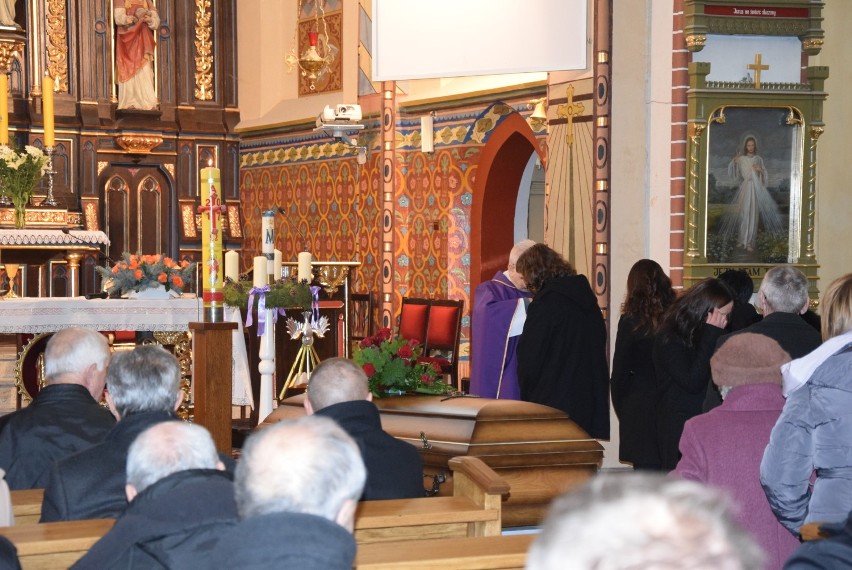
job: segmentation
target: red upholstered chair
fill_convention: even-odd
[[[399,320],[399,336],[407,340],[415,339],[424,345],[426,341],[426,334],[431,301],[427,299],[409,298],[403,297],[402,302],[401,312]]]
[[[439,366],[442,373],[450,376],[451,384],[458,388],[458,359],[461,323],[463,312],[464,300],[431,300],[430,305],[425,345],[423,356],[417,360],[424,362],[430,362]]]

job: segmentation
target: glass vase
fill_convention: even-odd
[[[20,203],[22,204],[14,203],[15,224],[15,228],[20,229],[24,228],[26,224],[26,203]]]

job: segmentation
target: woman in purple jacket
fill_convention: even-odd
[[[798,546],[798,540],[779,523],[772,511],[760,485],[760,463],[772,429],[785,403],[781,391],[781,365],[790,361],[790,356],[773,340],[766,336],[752,333],[733,335],[713,356],[710,362],[714,384],[719,386],[724,399],[721,406],[687,421],[680,442],[681,459],[675,472],[684,478],[702,482],[728,491],[738,507],[738,520],[752,535],[767,555],[765,569],[779,569]]]

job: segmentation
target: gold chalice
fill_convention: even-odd
[[[9,286],[9,290],[3,297],[10,298],[16,298],[19,296],[15,293],[14,286],[14,280],[18,273],[19,269],[19,264],[10,264],[5,264],[5,269],[8,280]]]

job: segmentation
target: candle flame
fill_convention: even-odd
[[[213,166],[213,162],[212,159],[208,159],[208,167],[212,167]]]

